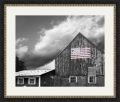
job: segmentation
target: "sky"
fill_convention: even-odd
[[[83,34],[86,37],[92,42],[96,45],[103,50],[104,50],[104,36],[105,34],[104,29],[104,25],[105,21],[104,20],[104,16],[100,15],[95,15],[87,16],[81,15],[83,16],[70,16],[72,15],[66,16],[61,16],[57,15],[59,16],[16,16],[16,56],[18,56],[20,60],[24,61],[26,66],[26,69],[32,69],[39,68],[47,63],[48,63],[53,60],[72,40],[79,32]],[[51,67],[53,66],[52,64]]]

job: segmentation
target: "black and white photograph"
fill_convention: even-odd
[[[115,5],[56,5],[34,5],[5,5],[5,27],[6,47],[5,74],[5,81],[4,85],[5,89],[5,97],[9,98],[13,97],[18,98],[72,98],[90,98],[115,97],[116,88],[115,85],[116,80],[115,65]]]
[[[15,33],[16,38],[15,67],[15,86],[18,87],[104,87],[105,85],[105,16],[103,15],[33,15],[17,15],[15,18],[15,25],[16,29]]]

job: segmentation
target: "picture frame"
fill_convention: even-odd
[[[4,56],[5,57],[4,64],[5,64],[4,69],[5,67],[4,72],[4,89],[5,87],[4,93],[4,97],[7,98],[116,98],[116,65],[114,64],[114,96],[6,96],[6,90],[7,92],[6,85],[6,48],[5,46],[4,53],[5,51]],[[116,5],[114,4],[74,4],[76,5],[72,4],[51,4],[53,5],[49,4],[44,5],[46,4],[35,4],[35,6],[98,6],[96,5],[101,6],[114,6],[114,51],[116,48],[116,42],[115,44],[116,38]],[[26,6],[24,5],[29,6],[34,6],[34,4],[7,4],[3,7],[5,7],[5,10],[4,11],[5,13],[4,16],[6,20],[6,8],[8,6]],[[4,36],[5,40],[4,38],[5,42],[4,43],[6,47],[6,40],[7,42],[6,37],[6,21],[5,19],[4,21],[5,26],[4,30],[5,34]],[[116,62],[116,55],[115,57],[116,52],[114,52],[114,63]]]

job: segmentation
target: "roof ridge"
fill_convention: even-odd
[[[81,35],[94,46],[96,47],[101,51],[104,53],[104,51],[98,47],[97,47],[98,46],[93,43],[81,33],[79,32],[71,41],[58,55],[53,59],[57,58],[67,47],[68,47],[78,35]]]
[[[16,72],[16,73],[26,71],[31,71],[42,70],[40,71],[45,70],[55,70],[53,69],[34,69],[32,70],[24,70]]]
[[[54,59],[60,55],[72,42],[79,34],[79,32],[71,41],[61,52],[57,55]]]
[[[105,52],[101,49],[91,41],[82,34],[79,32],[80,36],[81,35],[92,44],[92,45],[96,47],[103,52]]]

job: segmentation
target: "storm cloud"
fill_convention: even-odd
[[[16,40],[16,54],[19,58],[20,59],[24,57],[28,50],[28,46],[23,45],[28,41],[28,38],[20,38]]]

